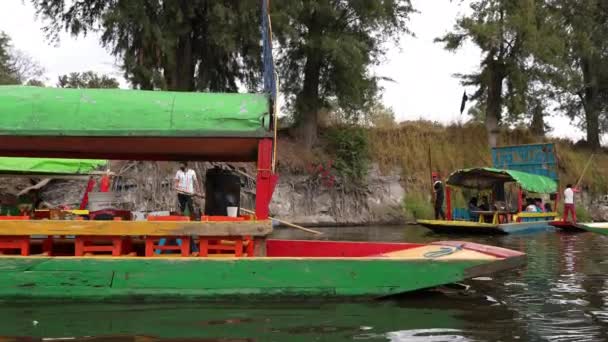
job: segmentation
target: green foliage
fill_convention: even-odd
[[[74,72],[67,75],[62,75],[58,77],[57,87],[62,88],[119,88],[119,83],[115,78],[104,75],[100,75],[92,71],[88,71],[82,73]]]
[[[471,3],[472,14],[458,19],[454,31],[436,40],[444,44],[447,50],[454,51],[458,49],[469,39],[483,51],[480,71],[466,75],[459,75],[464,86],[475,86],[476,90],[470,98],[479,102],[481,106],[475,107],[472,113],[476,119],[484,119],[488,130],[491,146],[496,144],[496,129],[500,123],[512,123],[520,121],[523,116],[528,117],[532,116],[528,104],[531,99],[542,96],[542,81],[543,74],[534,63],[549,57],[556,47],[548,43],[554,41],[555,35],[543,22],[544,13],[541,0],[477,0]],[[506,111],[507,115],[502,114]]]
[[[14,49],[11,43],[11,38],[5,33],[0,31],[0,84],[27,84],[33,81],[40,82],[38,79],[44,75],[44,68],[41,67],[38,62],[22,51]]]
[[[77,1],[55,0],[31,0],[39,16],[46,21],[45,31],[50,38],[57,38],[58,31],[65,30],[74,35],[86,35],[90,30],[100,29],[102,44],[121,60],[125,76],[134,87],[144,89],[164,89],[186,91],[237,91],[239,82],[254,90],[260,82],[259,5],[258,1],[210,0],[177,0],[173,1],[151,0],[87,0]]]
[[[358,186],[364,183],[369,167],[370,159],[367,132],[363,128],[357,127],[341,127],[339,128],[331,128],[326,132],[327,146],[328,153],[333,157],[332,167],[336,170],[340,177],[347,185]]]
[[[11,64],[10,53],[11,44],[11,40],[9,36],[3,32],[0,31],[0,84],[14,84],[19,82],[16,79],[14,71]]]
[[[339,0],[285,0],[273,1],[271,11],[273,27],[278,44],[278,70],[281,81],[281,89],[287,96],[287,102],[299,125],[305,128],[304,133],[307,145],[315,141],[317,130],[317,119],[321,108],[330,108],[339,110],[352,117],[360,117],[374,101],[379,90],[378,77],[370,73],[370,67],[379,63],[386,52],[384,43],[390,39],[397,39],[404,33],[408,32],[406,26],[409,15],[413,10],[409,0],[378,0],[374,1],[362,0],[345,1]]]
[[[434,219],[434,209],[429,197],[422,194],[418,192],[412,192],[407,194],[404,198],[403,203],[403,208],[407,216],[411,216],[415,219]]]

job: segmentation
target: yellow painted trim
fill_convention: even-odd
[[[475,227],[484,228],[498,228],[498,225],[494,224],[486,223],[482,223],[470,221],[459,221],[427,220],[417,220],[417,224],[429,225],[442,226],[475,228]]]
[[[239,221],[229,222],[195,221],[185,222],[171,221],[167,222],[161,221],[99,221],[57,220],[36,220],[26,221],[9,220],[0,222],[0,235],[68,235],[117,236],[179,236],[183,235],[190,236],[266,236],[273,232],[271,220],[255,221]]]

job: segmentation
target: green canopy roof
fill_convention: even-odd
[[[107,161],[103,160],[74,159],[38,158],[15,158],[5,157],[0,159],[0,173],[39,174],[51,174],[74,175],[88,174],[96,170],[100,167],[107,165]]]
[[[269,115],[269,102],[267,94],[217,93],[199,93],[108,89],[67,89],[21,86],[0,86],[0,135],[11,136],[117,136],[144,137],[256,137],[268,135]]]
[[[535,193],[553,193],[557,192],[557,183],[552,179],[547,177],[514,170],[505,170],[490,168],[473,168],[460,170],[453,173],[448,177],[447,184],[451,186],[479,189],[489,189],[495,184],[500,183],[515,182],[519,184],[523,190]]]

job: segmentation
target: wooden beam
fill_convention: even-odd
[[[101,236],[141,236],[145,235],[154,236],[247,236],[266,236],[273,232],[270,220],[231,222],[165,222],[159,221],[155,222],[141,221],[72,221],[68,220],[10,221],[0,221],[0,235],[78,235]]]

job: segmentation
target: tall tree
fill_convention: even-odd
[[[0,84],[33,84],[41,83],[40,79],[43,75],[45,71],[43,67],[35,60],[23,51],[15,49],[11,43],[11,38],[5,33],[0,31]]]
[[[100,75],[92,71],[88,71],[82,73],[74,72],[67,75],[62,75],[58,77],[57,87],[64,88],[119,88],[119,83],[115,78],[105,75]]]
[[[19,82],[16,79],[14,70],[12,67],[10,55],[11,44],[10,43],[11,41],[9,36],[3,32],[0,31],[0,84],[15,84]]]
[[[282,89],[293,112],[305,145],[310,146],[315,142],[317,135],[318,116],[321,109],[328,107],[331,102],[337,104],[342,110],[355,115],[373,102],[379,90],[378,79],[370,71],[370,67],[380,62],[386,51],[386,40],[395,39],[407,32],[406,22],[413,10],[409,0],[350,0],[282,0],[272,2],[271,14],[275,36],[278,42],[278,67]]]
[[[588,145],[593,148],[599,148],[602,125],[608,118],[608,42],[606,38],[608,34],[608,2],[601,0],[546,0],[546,6],[550,14],[549,18],[563,42],[565,49],[559,56],[557,63],[552,63],[548,68],[553,72],[552,83],[561,95],[559,99],[562,107],[572,119],[582,118],[583,127],[586,131]]]
[[[542,44],[539,38],[547,33],[541,23],[542,15],[537,4],[541,0],[476,0],[471,3],[472,14],[458,19],[454,31],[436,40],[444,44],[447,50],[454,51],[458,49],[469,39],[482,50],[483,54],[479,72],[461,76],[464,85],[478,88],[471,99],[481,101],[485,109],[485,122],[490,146],[496,146],[499,126],[503,120],[514,119],[527,111],[527,97],[531,80],[529,75],[532,59]],[[545,56],[544,52],[537,56]],[[506,110],[508,117],[503,115]]]
[[[125,76],[134,87],[145,89],[164,89],[184,91],[237,91],[240,83],[254,90],[259,84],[260,57],[258,6],[258,1],[208,0],[88,0],[78,1],[56,0],[31,0],[39,15],[48,23],[45,29],[50,38],[56,38],[58,32],[64,29],[75,35],[85,34],[94,29],[101,31],[101,43],[121,60]]]

